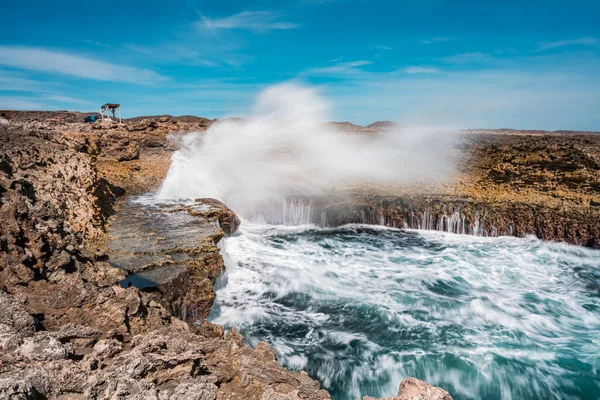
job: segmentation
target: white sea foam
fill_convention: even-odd
[[[534,238],[477,238],[434,232],[404,232],[392,229],[359,225],[335,228],[271,226],[245,223],[238,235],[224,240],[224,251],[228,258],[227,284],[219,289],[211,319],[226,326],[238,325],[251,343],[266,339],[280,354],[280,361],[290,368],[305,369],[331,391],[336,399],[354,399],[366,394],[384,396],[395,394],[401,378],[415,376],[446,388],[456,397],[471,399],[484,398],[517,399],[590,397],[591,390],[599,389],[600,344],[597,339],[600,328],[600,295],[592,284],[600,277],[600,252],[568,245],[542,242]]]

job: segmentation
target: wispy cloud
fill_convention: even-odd
[[[480,52],[473,52],[471,53],[465,53],[459,54],[444,58],[445,63],[456,64],[475,63],[487,61],[492,57],[487,54]]]
[[[592,37],[582,37],[577,39],[557,41],[555,42],[541,43],[536,51],[541,51],[556,48],[574,45],[593,45],[599,43],[599,39]]]
[[[125,44],[126,48],[142,55],[151,57],[154,61],[160,61],[169,63],[178,62],[183,62],[187,64],[211,67],[216,67],[221,65],[205,58],[204,53],[215,55],[218,54],[216,50],[212,51],[206,44],[198,43],[191,44],[172,41],[164,41],[152,46],[148,46],[132,44]],[[198,48],[199,48],[205,51],[199,51]]]
[[[36,91],[43,87],[43,83],[38,81],[33,80],[19,77],[12,74],[10,74],[5,71],[0,70],[0,91],[16,91],[25,92]]]
[[[78,104],[82,105],[86,104],[90,104],[90,102],[77,98],[73,97],[55,94],[44,94],[42,97],[43,100],[48,100],[57,102],[61,103]]]
[[[384,45],[374,45],[373,48],[381,50],[390,51],[394,49],[390,46]]]
[[[343,60],[343,56],[341,56],[334,59],[328,61],[330,62],[336,62],[341,60],[342,58]]]
[[[422,40],[421,43],[426,44],[431,44],[437,42],[447,42],[452,40],[451,38],[443,37],[433,37],[433,38]]]
[[[213,19],[206,17],[182,24],[175,29],[165,32],[163,39],[157,42],[150,41],[125,44],[126,48],[134,52],[130,56],[143,61],[150,60],[156,64],[171,65],[201,66],[214,68],[237,69],[253,60],[254,56],[245,50],[248,46],[248,30],[256,30],[264,32],[265,26],[259,27],[259,18],[255,16],[253,20],[248,16],[241,18],[237,15],[221,19]]]
[[[0,65],[27,70],[68,75],[88,79],[104,81],[123,82],[135,84],[150,84],[166,80],[166,78],[151,70],[114,64],[91,58],[41,48],[13,46],[0,46]]]
[[[89,44],[100,47],[107,48],[111,48],[111,46],[105,43],[86,39],[87,40],[83,40],[83,42]]]
[[[357,61],[353,61],[340,64],[338,64],[338,66],[346,68],[347,67],[357,67],[372,64],[372,62],[367,60],[359,60]]]
[[[437,74],[442,72],[440,69],[432,67],[426,67],[412,66],[404,69],[405,72],[411,74]]]
[[[312,75],[329,74],[342,72],[347,71],[357,70],[359,67],[367,65],[372,64],[372,62],[367,60],[359,60],[350,62],[340,63],[329,67],[309,69],[305,74]]]
[[[220,18],[210,18],[203,15],[198,23],[198,27],[214,31],[222,29],[227,30],[231,30],[235,29],[242,30],[247,30],[262,33],[268,32],[274,30],[286,30],[298,28],[298,24],[280,21],[282,14],[269,11],[246,11],[226,17]]]

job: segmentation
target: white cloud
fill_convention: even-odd
[[[167,79],[151,70],[114,64],[95,59],[41,48],[12,46],[0,46],[0,65],[16,68],[42,72],[63,74],[83,78],[103,81],[124,82],[136,84],[151,84]]]
[[[283,22],[279,21],[281,14],[268,11],[245,11],[223,18],[211,18],[204,16],[198,22],[198,26],[209,30],[228,29],[237,29],[248,30],[262,33],[274,30],[285,30],[299,28],[298,24],[287,22]]]
[[[593,45],[598,43],[600,41],[596,38],[592,37],[584,37],[576,39],[557,41],[556,42],[544,43],[540,44],[537,50],[540,51],[556,48],[574,45]]]
[[[380,50],[390,51],[394,49],[390,46],[384,45],[376,45],[372,47]]]
[[[412,66],[404,69],[404,71],[410,74],[437,74],[442,72],[440,69],[432,67],[424,67]]]
[[[437,42],[447,42],[452,40],[452,39],[445,37],[433,37],[433,38],[425,40],[422,40],[421,43],[426,44],[431,44]]]

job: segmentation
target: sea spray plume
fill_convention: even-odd
[[[281,84],[267,89],[258,96],[254,112],[246,120],[225,120],[215,124],[207,131],[192,133],[183,138],[181,149],[174,154],[170,170],[157,195],[160,199],[214,197],[236,206],[236,210],[244,216],[244,211],[287,197],[314,197],[325,196],[333,190],[349,184],[374,183],[388,183],[403,184],[419,181],[435,181],[446,177],[454,170],[450,155],[451,139],[450,131],[421,128],[400,128],[384,132],[376,137],[367,137],[338,130],[328,124],[329,106],[314,88],[292,84]]]

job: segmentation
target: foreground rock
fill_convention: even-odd
[[[130,341],[123,341],[119,336],[107,336],[102,330],[68,324],[55,331],[34,331],[35,322],[24,306],[8,295],[0,292],[0,303],[7,315],[13,316],[0,325],[2,352],[1,359],[0,398],[36,399],[40,398],[149,399],[213,399],[217,398],[240,399],[280,398],[291,399],[328,399],[330,395],[319,389],[319,384],[302,373],[289,373],[277,364],[273,351],[264,343],[258,345],[256,351],[244,345],[241,336],[234,329],[224,338],[218,327],[210,327],[196,331],[190,330],[186,324],[173,320],[162,328],[151,330],[131,337]]]
[[[413,378],[407,378],[402,381],[400,385],[399,391],[397,396],[390,397],[381,400],[453,400],[449,393],[440,388],[432,386],[423,381]],[[376,400],[374,397],[366,396],[361,399],[364,400]]]
[[[165,306],[174,315],[189,323],[203,320],[207,317],[216,295],[212,286],[224,267],[223,260],[216,245],[226,235],[236,231],[240,223],[238,217],[222,203],[214,199],[199,199],[193,204],[180,205],[176,203],[158,204],[143,204],[131,202],[121,209],[119,216],[111,226],[109,231],[110,239],[108,246],[109,262],[113,265],[126,270],[131,274],[120,284],[124,287],[134,286],[147,292],[149,297]]]

